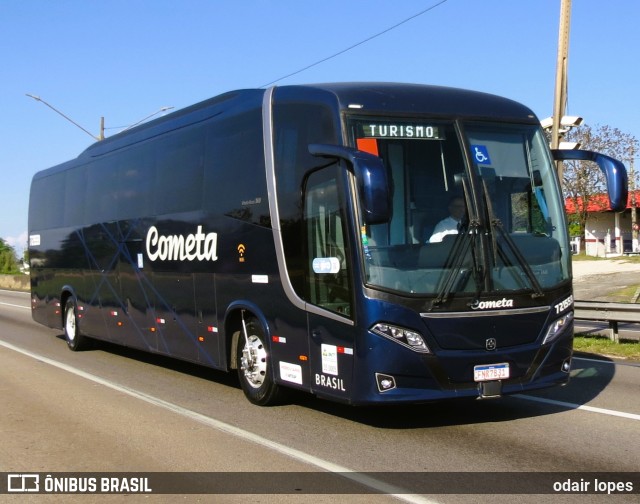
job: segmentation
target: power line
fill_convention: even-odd
[[[296,75],[345,53],[368,42],[389,32],[426,13],[434,9],[447,2],[449,0],[442,0],[437,3],[415,14],[392,26],[363,40],[344,49],[332,55],[315,62],[300,69],[263,85],[259,86],[261,88],[267,87],[292,76]]]

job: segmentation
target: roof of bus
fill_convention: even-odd
[[[167,115],[119,133],[99,142],[93,144],[80,154],[79,158],[99,156],[106,153],[159,135],[189,125],[204,121],[233,108],[240,110],[245,110],[261,106],[264,90],[256,89],[247,89],[228,92],[176,111]]]
[[[339,83],[313,84],[299,87],[326,91],[336,97],[342,109],[359,109],[363,111],[394,113],[421,114],[427,113],[436,115],[524,121],[525,122],[539,122],[534,113],[527,107],[515,101],[492,94],[451,87],[418,84],[353,82],[355,83]]]
[[[352,109],[356,105],[361,112],[369,112],[413,114],[428,113],[432,115],[526,121],[537,121],[533,112],[523,105],[509,99],[490,94],[462,89],[438,86],[414,84],[354,82],[297,85],[277,87],[275,90],[292,91],[302,95],[309,95],[310,102],[317,99],[318,93],[327,92],[327,98],[333,97],[341,110]],[[261,106],[264,89],[245,89],[228,92],[169,114],[96,143],[87,148],[79,157],[96,156],[177,128],[205,120],[229,109],[245,110],[249,108]]]
[[[455,88],[431,85],[370,82],[353,82],[349,83],[330,83],[295,85],[276,87],[276,98],[280,89],[285,94],[295,95],[303,99],[307,95],[311,103],[324,94],[324,101],[334,102],[340,110],[349,110],[355,113],[427,114],[455,117],[492,119],[535,123],[539,120],[529,108],[512,100],[491,94]],[[179,128],[206,120],[229,110],[246,110],[261,106],[265,89],[247,89],[228,92],[135,127],[93,144],[78,156],[80,160],[101,155]],[[74,160],[44,171],[50,172],[60,170],[78,161]]]

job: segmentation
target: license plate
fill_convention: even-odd
[[[496,364],[478,365],[474,366],[474,381],[478,382],[500,380],[509,378],[509,363],[500,363]]]

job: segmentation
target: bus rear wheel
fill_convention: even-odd
[[[262,406],[276,405],[282,398],[282,390],[275,382],[273,376],[270,357],[265,343],[266,339],[259,323],[255,319],[251,319],[246,322],[246,335],[240,332],[237,348],[238,375],[244,394],[251,403]]]
[[[65,339],[70,350],[75,351],[81,350],[87,346],[87,338],[80,333],[78,321],[77,305],[73,299],[69,299],[65,304],[64,329]]]

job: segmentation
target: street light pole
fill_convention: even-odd
[[[31,98],[42,103],[57,113],[93,138],[95,140],[99,141],[104,139],[104,117],[101,118],[101,125],[100,136],[96,136],[94,135],[57,109],[38,96],[32,95],[27,93],[26,96]]]
[[[98,137],[94,135],[57,109],[38,96],[32,95],[27,93],[26,96],[42,103],[54,111],[92,137],[94,140],[101,141],[105,139],[105,124],[104,115],[100,119],[100,128]],[[173,106],[164,106],[155,112],[147,116],[133,124],[127,127],[123,131],[128,130],[161,113],[174,108]]]
[[[153,113],[134,123],[121,130],[121,132],[126,131],[136,126],[161,113],[174,108],[173,106],[164,106],[160,108],[160,109]]]

